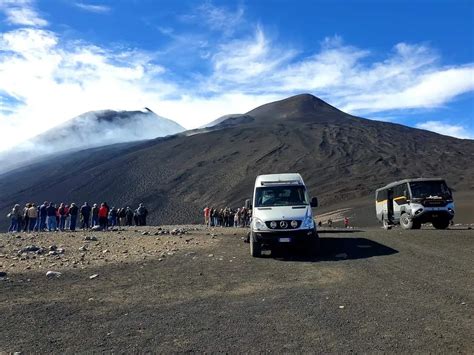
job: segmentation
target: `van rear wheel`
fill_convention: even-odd
[[[412,229],[413,227],[413,222],[412,220],[407,213],[403,213],[400,217],[400,224],[403,229],[408,230]]]

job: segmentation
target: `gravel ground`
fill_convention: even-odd
[[[411,231],[373,229],[364,231],[321,233],[321,254],[317,259],[297,250],[275,250],[261,258],[250,258],[247,245],[242,240],[246,233],[243,229],[208,230],[198,226],[146,227],[105,233],[56,233],[36,235],[0,235],[0,272],[7,272],[6,277],[0,278],[0,352],[52,352],[135,351],[174,352],[178,351],[229,352],[404,353],[474,353],[472,306],[474,302],[473,267],[474,232],[470,230],[425,230]],[[31,245],[43,248],[42,252],[17,253]],[[187,231],[182,235],[159,234],[176,228]],[[61,272],[60,276],[46,277],[47,270]],[[84,239],[96,237],[97,241]]]

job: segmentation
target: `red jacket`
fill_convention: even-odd
[[[103,217],[107,218],[108,214],[108,208],[104,206],[101,206],[99,210],[98,216],[100,217],[98,218],[105,218]]]

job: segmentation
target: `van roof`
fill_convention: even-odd
[[[304,185],[304,181],[299,173],[283,173],[281,174],[273,174],[259,175],[256,179],[255,186],[263,186],[266,184],[295,184]]]
[[[413,178],[411,179],[406,179],[397,181],[387,184],[387,185],[376,190],[376,192],[382,190],[399,185],[399,184],[412,182],[431,181],[445,181],[445,179],[441,178]]]

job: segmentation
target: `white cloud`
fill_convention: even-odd
[[[215,6],[211,1],[206,1],[200,5],[190,14],[184,15],[180,17],[183,21],[205,26],[214,31],[218,31],[227,36],[233,34],[240,27],[244,20],[244,16],[245,10],[241,5],[234,11],[224,7]]]
[[[309,92],[321,97],[333,105],[354,114],[387,117],[391,110],[409,110],[441,107],[460,95],[474,91],[474,65],[470,63],[454,66],[442,66],[439,54],[426,45],[401,43],[395,44],[391,52],[383,54],[346,44],[337,36],[324,39],[318,46],[304,52],[269,37],[261,26],[256,26],[250,34],[238,36],[221,28],[222,36],[206,37],[200,34],[182,34],[175,29],[163,29],[172,41],[168,48],[160,49],[156,52],[100,46],[89,43],[68,40],[54,32],[28,26],[0,34],[0,151],[87,111],[103,109],[138,109],[146,106],[163,116],[175,120],[186,128],[196,128],[225,114],[246,112],[261,104],[303,92]],[[234,13],[216,7],[209,2],[204,5],[215,29],[225,25],[225,20],[243,22],[243,11]],[[0,7],[3,11],[14,6],[33,9],[33,2],[26,0],[17,2],[0,0]],[[444,130],[444,134],[456,136],[469,136],[457,125],[457,130]],[[186,60],[190,60],[194,70],[185,70]],[[183,60],[177,70],[173,61]]]
[[[88,4],[80,2],[76,2],[78,3],[73,4],[77,7],[85,11],[102,14],[107,13],[111,11],[111,9],[109,6],[103,5],[98,5]]]
[[[36,27],[43,27],[48,25],[47,21],[41,17],[34,7],[34,0],[0,0],[0,11],[6,15],[7,21],[9,24],[16,25]]]
[[[428,130],[434,132],[445,135],[465,139],[474,139],[474,135],[469,133],[463,126],[454,124],[446,123],[439,121],[425,121],[427,122],[420,123],[415,126],[418,128]]]

